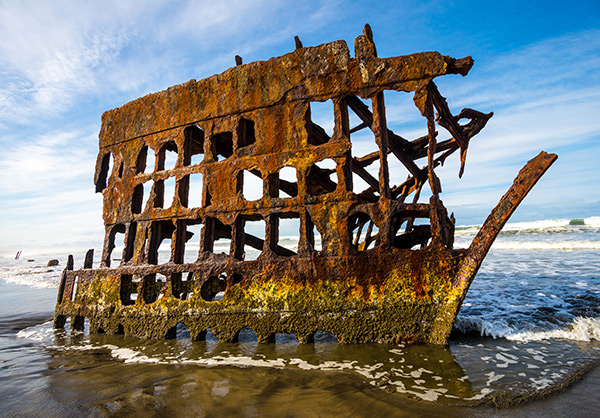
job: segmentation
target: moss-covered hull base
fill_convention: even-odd
[[[310,342],[315,331],[329,331],[342,343],[383,342],[387,343],[410,342],[444,344],[465,294],[451,284],[465,251],[427,248],[422,250],[376,249],[341,258],[316,256],[311,260],[296,257],[282,258],[276,264],[259,259],[253,262],[231,262],[224,266],[215,259],[210,258],[194,264],[120,267],[115,269],[99,269],[65,270],[55,314],[55,325],[61,327],[69,317],[74,328],[82,327],[84,318],[88,319],[91,332],[119,333],[144,338],[168,338],[174,336],[177,324],[186,324],[193,339],[202,339],[209,328],[221,341],[235,341],[240,330],[249,326],[256,334],[260,342],[273,341],[275,333],[294,333],[301,342]]]

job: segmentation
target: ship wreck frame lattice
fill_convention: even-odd
[[[356,40],[353,59],[344,40],[304,48],[297,37],[294,52],[266,61],[244,64],[236,57],[237,66],[212,77],[179,85],[141,98],[103,114],[95,179],[96,191],[103,193],[103,214],[106,231],[100,266],[92,269],[93,251],[88,252],[83,269],[74,270],[72,256],[63,274],[55,312],[54,327],[63,327],[69,318],[74,329],[82,329],[87,317],[91,332],[128,335],[146,338],[174,338],[178,324],[187,325],[193,340],[205,338],[208,329],[222,341],[233,342],[244,327],[252,328],[260,342],[274,341],[276,333],[294,333],[300,342],[310,342],[317,331],[329,331],[341,342],[390,342],[445,343],[471,282],[498,233],[522,199],[557,157],[543,152],[522,169],[512,187],[496,207],[469,248],[453,249],[454,221],[440,201],[441,185],[435,171],[452,153],[458,153],[462,176],[470,140],[484,127],[492,115],[466,108],[454,115],[433,80],[448,74],[466,75],[474,63],[471,57],[455,59],[432,52],[379,59],[369,25]],[[411,95],[425,125],[425,136],[407,139],[387,129],[384,91]],[[331,134],[312,120],[311,103],[330,102],[334,121]],[[358,156],[354,136],[367,132],[376,146],[375,151]],[[259,196],[249,196],[247,184],[258,181]],[[405,168],[401,177],[389,175],[391,165]],[[296,241],[290,246],[288,225],[295,225]],[[427,203],[419,202],[423,189],[430,196]],[[122,243],[122,254],[116,254],[116,244]]]

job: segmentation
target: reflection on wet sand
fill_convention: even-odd
[[[313,344],[301,344],[291,335],[278,335],[275,344],[258,344],[251,330],[242,331],[238,343],[221,343],[209,333],[205,341],[192,341],[183,328],[174,340],[143,340],[118,336],[53,331],[53,344],[47,345],[50,356],[48,371],[52,396],[61,404],[79,405],[86,412],[101,415],[175,414],[179,416],[372,416],[373,411],[391,416],[448,416],[447,405],[417,402],[409,398],[436,400],[442,393],[455,399],[472,398],[473,391],[462,367],[456,362],[450,349],[435,346],[340,345],[329,335],[317,335]]]

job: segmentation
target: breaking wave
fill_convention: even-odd
[[[557,241],[536,241],[532,240],[528,241],[504,240],[500,237],[493,245],[492,248],[500,250],[557,250],[561,251],[578,250],[600,250],[600,242],[588,240],[582,241],[573,241],[569,240]],[[455,241],[455,248],[467,248],[471,243],[472,239],[466,239],[462,238]]]
[[[501,231],[501,235],[521,234],[532,233],[538,234],[541,233],[575,233],[600,232],[600,216],[577,219],[557,219],[523,222],[517,222],[507,223]],[[456,226],[456,235],[476,234],[482,225],[469,225],[467,226]]]
[[[589,217],[581,219],[561,219],[527,222],[507,223],[498,236],[492,248],[499,250],[546,250],[563,251],[586,250],[600,250],[600,217]],[[464,248],[468,247],[479,230],[481,225],[473,225],[469,226],[457,226],[455,236],[455,248]]]
[[[539,341],[553,339],[564,339],[576,341],[583,341],[588,342],[593,340],[600,341],[600,318],[589,318],[577,317],[566,329],[559,329],[548,331],[539,331],[535,332],[527,331],[509,335],[508,334],[507,339],[517,341]]]
[[[600,341],[600,318],[593,318],[577,317],[570,323],[560,328],[551,330],[528,330],[522,329],[512,326],[501,320],[492,321],[481,318],[463,317],[459,316],[454,326],[455,329],[465,334],[473,332],[479,333],[482,336],[497,338],[502,338],[513,341],[523,341],[521,342],[561,339],[575,341]]]
[[[57,267],[49,267],[37,265],[33,265],[31,266],[27,266],[8,268],[5,266],[0,266],[0,279],[4,280],[5,282],[24,286],[28,286],[36,288],[54,288],[59,286],[61,274],[63,268],[59,266]]]

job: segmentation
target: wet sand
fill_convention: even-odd
[[[600,416],[600,368],[596,367],[581,376],[575,377],[582,377],[565,388],[560,389],[556,392],[549,393],[542,399],[538,399],[522,403],[516,406],[490,411],[488,407],[473,409],[482,416],[515,417],[596,417]]]

